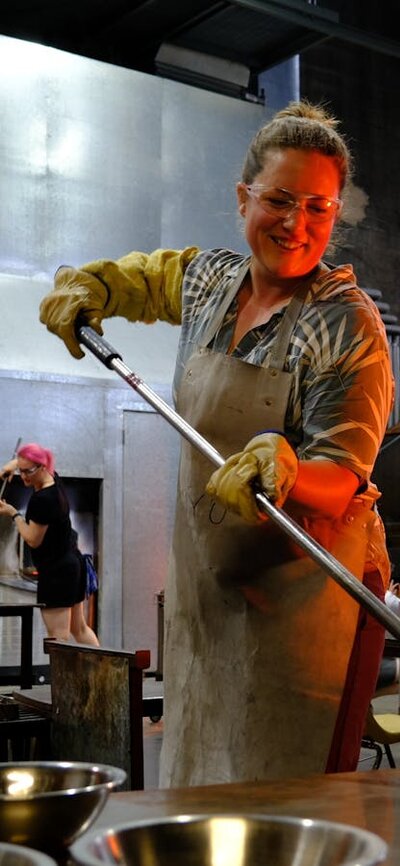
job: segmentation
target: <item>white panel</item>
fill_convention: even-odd
[[[124,412],[124,457],[123,461],[124,491],[123,536],[123,645],[126,649],[151,649],[152,669],[157,667],[157,609],[156,594],[164,589],[174,516],[178,458],[180,443],[179,434],[160,416],[152,412]]]

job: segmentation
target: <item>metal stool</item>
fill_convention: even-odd
[[[390,746],[400,742],[400,715],[396,713],[377,713],[371,703],[368,712],[361,746],[375,751],[376,757],[372,769],[378,769],[381,765],[384,751],[385,752],[390,768],[396,768],[396,764]],[[399,683],[397,682],[375,692],[374,699],[378,698],[385,695],[394,694],[399,695]]]

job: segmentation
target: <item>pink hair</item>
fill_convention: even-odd
[[[36,443],[29,443],[22,446],[18,449],[17,456],[22,457],[39,465],[43,465],[50,474],[54,474],[54,456],[52,452]]]

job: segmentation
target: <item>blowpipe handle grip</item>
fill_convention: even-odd
[[[78,320],[76,327],[76,331],[77,339],[91,351],[107,368],[112,369],[112,361],[115,359],[122,359],[121,355],[115,348],[105,341],[103,337],[99,336],[94,329]]]

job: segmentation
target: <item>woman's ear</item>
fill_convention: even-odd
[[[244,183],[238,183],[236,188],[237,194],[238,207],[239,213],[243,216],[245,216],[246,210],[246,203],[247,195]]]
[[[341,218],[344,206],[344,202],[341,200],[336,213],[335,218],[335,224]]]

